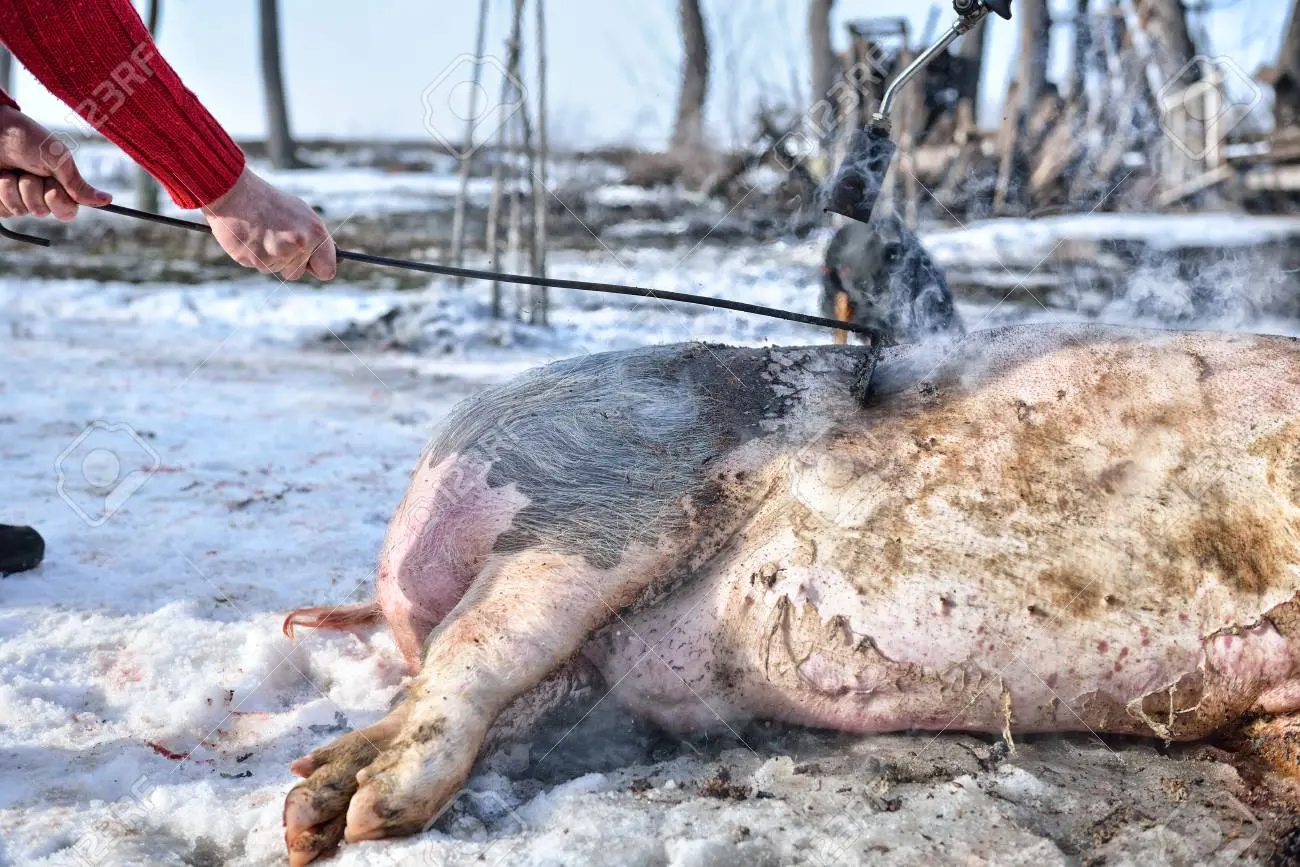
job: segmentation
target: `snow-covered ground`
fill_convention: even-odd
[[[292,760],[349,728],[377,720],[403,679],[391,638],[306,633],[294,644],[279,634],[282,612],[299,605],[337,603],[367,597],[383,529],[428,434],[454,403],[483,385],[553,358],[655,342],[700,339],[752,344],[823,342],[818,330],[720,312],[557,291],[550,330],[486,321],[483,288],[434,282],[422,295],[364,292],[339,282],[322,291],[260,278],[185,287],[0,279],[0,522],[32,524],[48,539],[47,562],[38,570],[0,580],[0,865],[280,864],[280,811]],[[1161,754],[1152,744],[1065,737],[1023,744],[1010,756],[990,739],[964,736],[859,738],[760,727],[736,740],[665,741],[613,712],[569,739],[546,769],[531,766],[525,752],[498,758],[478,776],[450,819],[419,839],[346,846],[334,864],[712,864],[1111,863],[1251,863],[1268,818],[1229,765],[1190,749]],[[742,249],[561,251],[552,258],[553,274],[712,294],[814,313],[821,239]],[[397,337],[420,352],[385,352],[338,336],[414,299],[427,305]],[[1032,304],[960,304],[968,326],[1072,318]],[[1295,323],[1232,320],[1224,325],[1294,333]],[[1116,301],[1107,318],[1131,322],[1134,310]],[[539,733],[533,758],[553,744]],[[953,246],[987,242],[951,235]]]

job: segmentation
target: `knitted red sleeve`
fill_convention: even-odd
[[[244,168],[245,155],[161,56],[130,0],[5,0],[0,3],[0,39],[26,68],[61,100],[159,180],[179,207],[196,209],[218,198],[231,188]],[[1,91],[0,104],[17,105]]]

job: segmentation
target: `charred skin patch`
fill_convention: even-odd
[[[553,364],[476,396],[459,406],[428,454],[431,463],[452,452],[462,452],[490,463],[487,480],[491,488],[513,484],[529,503],[514,516],[511,528],[496,539],[495,554],[514,553],[541,545],[563,554],[578,553],[599,569],[613,566],[633,543],[653,547],[692,531],[691,511],[713,514],[720,495],[709,476],[710,466],[748,441],[766,434],[800,403],[797,374],[812,352],[793,350],[752,350],[692,344],[595,355]]]

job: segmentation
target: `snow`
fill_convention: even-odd
[[[1047,258],[1062,241],[1140,241],[1155,250],[1171,250],[1179,247],[1200,246],[1221,249],[1300,238],[1300,218],[1294,217],[1233,214],[1104,214],[1098,213],[1026,219],[999,219],[973,223],[967,227],[929,233],[924,238],[933,257],[941,264],[998,265],[1005,261],[1040,261]]]
[[[433,282],[423,294],[368,292],[349,286],[344,280],[320,290],[255,277],[195,286],[0,279],[0,399],[1,522],[35,525],[48,541],[46,564],[0,585],[0,865],[282,864],[280,813],[292,759],[382,715],[405,678],[392,640],[383,629],[363,636],[305,632],[293,643],[279,632],[286,609],[366,599],[384,526],[434,425],[463,397],[532,365],[574,354],[692,338],[747,344],[823,342],[819,329],[724,312],[562,291],[554,293],[553,330],[486,320],[484,287]],[[333,864],[715,865],[951,862],[1076,863],[1077,841],[1096,838],[1096,852],[1138,863],[1168,863],[1171,839],[1186,864],[1242,848],[1260,834],[1263,820],[1233,812],[1243,787],[1230,766],[1137,742],[1109,747],[1089,738],[1031,740],[1009,757],[989,740],[965,736],[857,738],[769,727],[731,737],[669,742],[610,709],[573,737],[539,734],[533,757],[562,742],[546,773],[508,756],[482,767],[437,828],[411,839],[346,846]],[[762,247],[558,251],[550,265],[557,276],[629,282],[815,312],[821,236]],[[928,236],[938,250],[986,252],[1019,243],[1041,248],[1066,232],[1100,232],[1091,218],[1061,218],[1041,224],[999,223]],[[424,195],[407,177],[342,170],[311,181],[341,201]],[[412,304],[404,335],[419,352],[385,352],[337,337],[396,305]],[[961,303],[969,325],[1082,318],[1032,304]],[[1199,231],[1218,245],[1293,231],[1273,221],[1207,218]],[[701,795],[699,785],[724,766],[748,794],[735,801]],[[1132,235],[1159,239],[1195,230],[1188,220],[1130,220]],[[1166,783],[1186,779],[1198,798],[1170,801]],[[1091,829],[1117,811],[1127,816],[1098,838]],[[1249,327],[1292,331],[1293,323],[1252,321]],[[1133,309],[1113,304],[1110,318],[1131,322]]]

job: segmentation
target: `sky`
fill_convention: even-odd
[[[459,142],[463,136],[478,0],[281,0],[283,59],[293,131],[300,136],[413,139],[428,136]],[[681,54],[676,27],[676,0],[548,0],[547,10],[548,102],[552,138],[561,146],[630,145],[661,147],[671,130]],[[709,134],[723,146],[746,136],[758,101],[778,104],[807,99],[807,0],[703,0],[713,57],[708,107]],[[160,50],[219,120],[236,136],[259,137],[265,129],[256,37],[255,1],[163,0]],[[1203,32],[1202,51],[1230,57],[1248,72],[1274,59],[1290,0],[1209,0],[1215,11],[1194,15],[1192,28]],[[917,41],[932,8],[940,10],[940,29],[952,19],[951,5],[889,0],[836,0],[832,32],[838,49],[846,46],[845,20],[877,16],[906,16]],[[992,20],[981,121],[994,124],[1017,42],[1014,23]],[[67,109],[22,71],[14,93],[30,114],[49,126],[66,126]],[[503,62],[510,0],[489,0],[488,70]],[[1068,58],[1069,27],[1055,27],[1053,66],[1060,70]],[[525,92],[536,96],[535,57],[525,49]],[[499,75],[487,75],[481,107],[497,103]],[[1068,19],[1075,0],[1052,0],[1053,10]],[[525,44],[534,45],[530,2]],[[479,123],[480,135],[495,126],[490,113]]]

